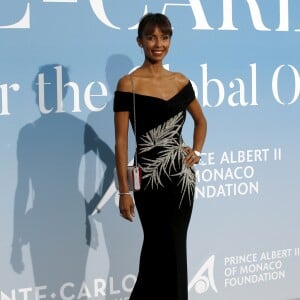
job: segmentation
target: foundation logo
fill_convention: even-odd
[[[214,275],[214,267],[215,255],[212,255],[200,268],[194,277],[193,277],[188,286],[188,291],[194,290],[197,294],[202,294],[206,292],[211,288],[215,293],[218,293],[218,291],[215,284]]]

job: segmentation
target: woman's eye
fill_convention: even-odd
[[[154,37],[152,36],[147,36],[147,40],[152,41],[154,40]]]

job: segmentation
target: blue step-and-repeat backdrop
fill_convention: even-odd
[[[120,218],[113,176],[114,162],[114,136],[112,102],[117,80],[143,63],[143,55],[136,43],[137,24],[142,15],[148,12],[162,12],[171,19],[174,30],[171,50],[164,62],[167,69],[184,73],[191,80],[208,122],[208,130],[202,163],[196,166],[197,180],[194,209],[188,236],[189,300],[300,300],[300,204],[299,200],[300,142],[298,131],[300,127],[300,62],[299,58],[300,34],[300,0],[171,0],[165,1],[143,0],[0,0],[0,179],[0,300],[81,299],[127,300],[136,278],[142,233],[138,218],[132,223]],[[184,131],[186,145],[192,142],[192,120],[188,117]],[[157,285],[153,274],[153,291]],[[130,150],[130,160],[133,154],[133,144]],[[166,289],[171,288],[166,277]]]

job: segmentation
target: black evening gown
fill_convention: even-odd
[[[185,120],[187,106],[196,98],[191,84],[189,81],[178,93],[168,100],[146,95],[135,94],[137,155],[138,163],[142,169],[142,187],[140,191],[134,193],[135,204],[143,227],[144,239],[141,252],[138,277],[131,295],[130,300],[145,300],[149,299],[162,300],[188,300],[188,295],[186,241],[188,227],[192,211],[195,185],[195,174],[194,169],[186,166],[183,162],[185,154],[183,150],[182,128]],[[114,111],[129,111],[131,124],[133,127],[133,93],[116,91],[114,102]]]

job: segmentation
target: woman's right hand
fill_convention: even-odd
[[[134,213],[134,209],[135,207],[133,199],[131,195],[131,194],[128,193],[124,194],[120,193],[119,204],[120,215],[124,218],[131,222],[133,221]]]

